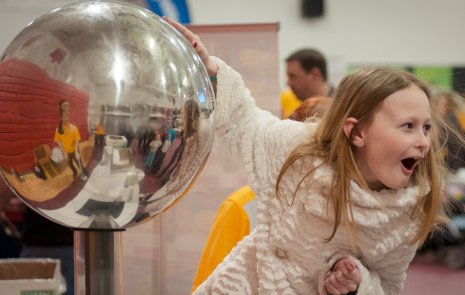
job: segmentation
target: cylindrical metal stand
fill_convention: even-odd
[[[74,250],[75,272],[75,295],[123,295],[122,254],[122,235],[123,231],[86,231],[74,230]]]

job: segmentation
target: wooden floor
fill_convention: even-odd
[[[45,181],[37,177],[32,173],[23,174],[23,182],[20,182],[17,178],[6,171],[4,173],[10,184],[14,187],[20,195],[32,201],[41,202],[52,199],[56,196],[73,182],[73,175],[71,169],[65,164],[63,171],[60,171],[58,175],[54,177],[48,175],[48,179]],[[80,147],[83,164],[86,165],[90,159],[92,153],[93,141],[91,140],[88,140],[80,142]]]

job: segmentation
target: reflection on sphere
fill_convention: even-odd
[[[0,129],[0,167],[4,178],[11,188],[29,205],[43,215],[68,227],[98,229],[119,229],[128,227],[162,212],[182,196],[198,175],[209,154],[213,138],[213,127],[211,121],[213,94],[207,73],[196,53],[184,38],[159,17],[144,9],[130,4],[97,1],[77,3],[52,11],[29,24],[11,43],[2,55],[0,65]]]

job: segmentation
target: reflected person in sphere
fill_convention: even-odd
[[[173,139],[172,140],[172,136],[173,136],[171,132],[166,132],[165,135],[165,139],[161,147],[161,149],[159,149],[155,157],[155,161],[153,163],[153,171],[158,171],[160,167],[160,166],[164,159],[166,154],[170,147]]]
[[[159,149],[162,145],[161,136],[159,132],[155,132],[155,137],[149,144],[149,151],[146,159],[145,162],[144,161],[146,167],[150,169],[152,166],[155,159],[158,154]]]
[[[69,111],[65,110],[62,110],[61,117],[59,124],[55,132],[54,140],[57,142],[63,154],[65,160],[67,161],[68,165],[72,171],[74,180],[77,180],[78,172],[78,168],[80,168],[82,173],[82,179],[86,181],[87,176],[80,157],[79,147],[79,143],[81,139],[79,131],[77,127],[69,121]]]
[[[163,191],[166,198],[150,199],[146,201],[144,210],[146,213],[151,212],[156,212],[172,201],[183,189],[185,189],[195,176],[193,171],[197,171],[197,167],[192,167],[192,163],[197,163],[196,157],[203,158],[209,146],[201,143],[210,141],[209,134],[203,130],[209,130],[206,125],[201,125],[200,117],[201,117],[200,107],[195,99],[189,99],[183,105],[180,114],[179,126],[181,130],[167,149],[161,166],[156,176],[161,179],[161,184],[163,187]],[[205,124],[210,124],[210,120],[205,120],[201,122]]]
[[[167,150],[161,166],[158,168],[157,176],[165,179],[169,179],[175,170],[177,164],[185,152],[186,146],[190,149],[197,148],[198,144],[198,134],[200,114],[200,108],[197,102],[192,99],[186,101],[181,109],[180,116],[179,125],[181,129],[181,133],[177,135]]]
[[[214,117],[215,133],[222,137],[225,147],[238,154],[258,203],[256,229],[239,243],[213,272],[208,279],[195,290],[194,294],[340,294],[398,294],[402,290],[407,268],[414,256],[419,244],[423,243],[431,229],[445,221],[443,193],[444,164],[438,156],[440,121],[432,114],[429,88],[411,73],[382,67],[361,69],[345,77],[337,89],[331,106],[319,122],[302,122],[283,120],[257,107],[240,74],[217,57],[210,56],[198,36],[177,22],[165,19],[181,32],[197,52],[209,75],[216,77],[216,101]]]
[[[70,112],[71,106],[70,107],[70,102],[66,100],[61,100],[59,104],[59,106],[60,116],[61,116],[66,112]]]
[[[105,134],[106,136],[105,126],[102,119],[100,119],[98,123],[95,126],[95,140],[94,142],[95,146],[105,146]]]
[[[200,107],[198,103],[193,99],[188,99],[184,104],[181,110],[181,119],[179,123],[181,128],[182,146],[183,147],[180,162],[173,174],[176,173],[179,175],[189,175],[188,171],[189,167],[189,163],[186,163],[196,156],[199,151],[200,131]]]

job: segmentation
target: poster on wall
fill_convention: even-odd
[[[414,74],[423,81],[430,85],[438,91],[454,91],[465,97],[465,66],[433,66],[417,65],[413,66],[407,65],[388,65],[389,67],[401,69],[408,71]],[[348,68],[348,74],[362,67],[365,67],[369,65],[350,65]]]

